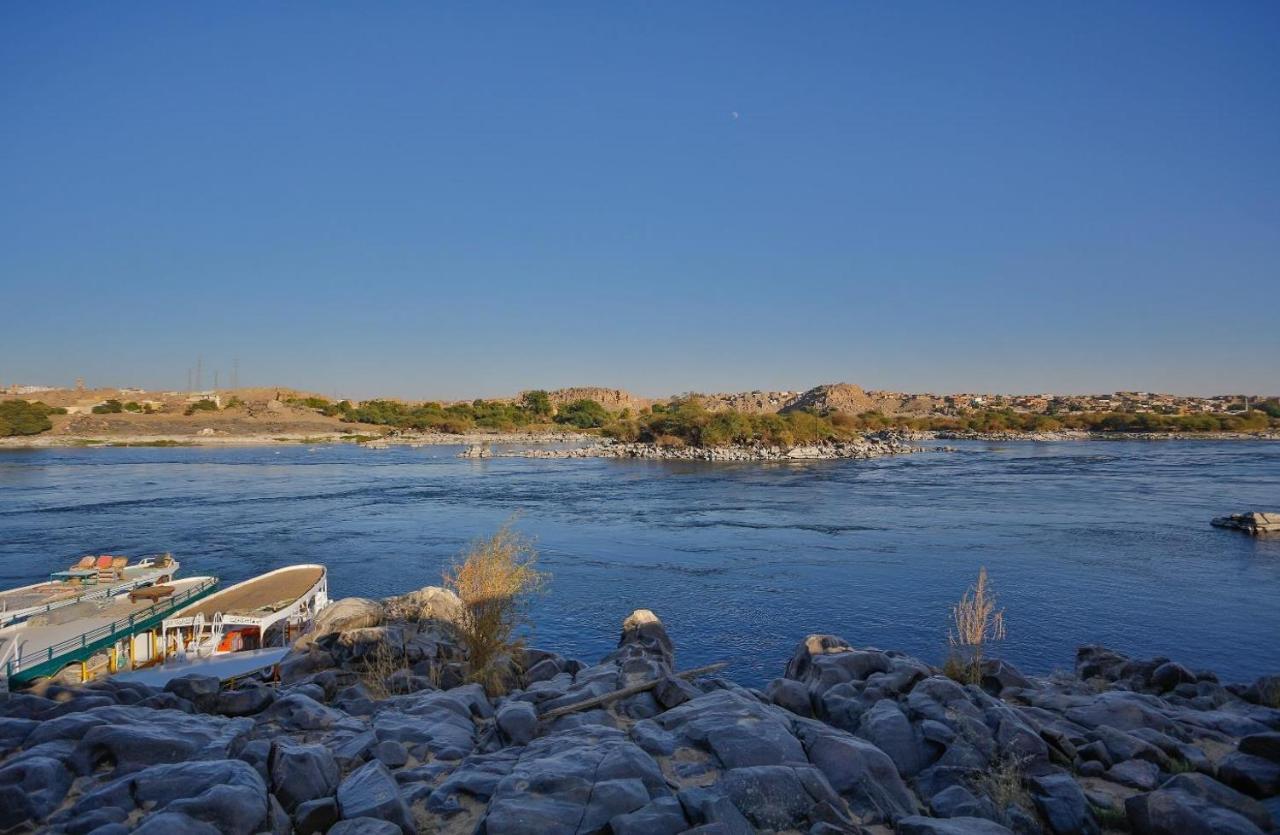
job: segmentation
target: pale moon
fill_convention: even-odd
[[[736,111],[732,111],[731,116],[734,121],[738,121],[740,114]]]

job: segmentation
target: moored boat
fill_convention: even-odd
[[[136,587],[124,593],[73,601],[0,628],[0,670],[8,684],[28,684],[38,679],[61,674],[67,667],[78,666],[77,677],[82,680],[153,661],[163,652],[153,631],[167,616],[194,603],[213,592],[218,582],[217,577],[195,577]]]
[[[82,602],[107,598],[141,587],[169,582],[181,565],[170,553],[144,557],[132,564],[127,557],[107,555],[85,557],[67,569],[53,572],[47,581],[0,592],[0,627],[20,622],[37,615]]]
[[[316,614],[329,604],[326,567],[316,564],[301,564],[274,570],[216,592],[164,619],[161,633],[166,659],[175,656],[179,663],[187,659],[289,646],[294,638],[310,628]]]

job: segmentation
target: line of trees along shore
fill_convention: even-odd
[[[50,414],[66,414],[66,409],[51,407],[40,401],[30,402],[22,400],[0,402],[0,437],[36,435],[52,428],[52,423],[49,419]]]
[[[476,400],[469,403],[407,403],[384,399],[364,401],[358,404],[316,397],[296,398],[287,402],[348,422],[386,426],[407,430],[461,434],[477,430],[504,431],[549,429],[555,427],[595,432],[620,441],[657,443],[668,446],[716,446],[759,443],[781,446],[848,440],[863,432],[891,429],[973,432],[1048,432],[1064,430],[1151,433],[1196,432],[1256,432],[1280,428],[1280,400],[1266,400],[1253,405],[1246,411],[1216,414],[1165,414],[1133,412],[1031,414],[1009,410],[976,411],[959,416],[902,416],[869,411],[854,415],[841,412],[794,411],[780,414],[758,414],[727,410],[708,410],[698,396],[683,397],[640,410],[610,411],[593,400],[583,399],[555,406],[546,391],[528,391],[517,401]],[[0,403],[0,436],[39,434],[52,428],[48,415],[66,412],[39,402],[15,400]],[[92,410],[100,414],[143,411],[136,403],[109,402]],[[185,414],[218,409],[211,400],[188,405]],[[235,399],[226,408],[242,405]]]
[[[557,424],[583,430],[597,430],[602,435],[622,441],[697,446],[761,443],[780,446],[847,440],[862,432],[891,429],[992,432],[1047,432],[1065,430],[1105,432],[1256,432],[1280,427],[1280,402],[1266,401],[1240,413],[1171,415],[1141,412],[1033,414],[1004,410],[979,411],[961,416],[906,416],[867,412],[855,415],[839,412],[794,411],[781,414],[758,414],[727,410],[708,410],[696,395],[658,404],[642,410],[611,412],[592,400],[579,400],[554,408],[544,391],[527,392],[519,402],[476,400],[469,404],[408,404],[387,400],[366,401],[357,407],[347,402],[306,402],[324,412],[348,421],[459,434],[476,429],[508,430]]]

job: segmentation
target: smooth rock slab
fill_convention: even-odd
[[[901,775],[908,778],[915,775],[928,764],[929,755],[915,729],[900,708],[893,701],[885,699],[878,702],[862,716],[856,735],[867,740],[890,756]]]
[[[34,755],[0,768],[0,828],[8,828],[28,820],[40,821],[50,814],[62,801],[71,786],[72,776],[59,760]]]
[[[525,745],[533,739],[537,732],[538,720],[538,715],[534,705],[523,701],[508,701],[496,712],[496,722],[505,739],[512,745]]]
[[[1280,795],[1280,763],[1239,751],[1226,755],[1218,764],[1218,776],[1221,781],[1231,787],[1256,798],[1263,799]]]
[[[213,824],[227,833],[252,833],[266,827],[269,815],[267,787],[258,772],[247,763],[237,760],[216,760],[179,763],[153,766],[112,781],[82,795],[70,812],[71,819],[105,806],[131,811],[139,807],[157,812],[171,810]]]
[[[319,744],[302,745],[292,743],[286,739],[280,739],[273,745],[270,760],[271,790],[285,809],[292,812],[301,803],[332,796],[339,785],[340,771],[338,765],[329,749]]]
[[[342,818],[347,821],[356,818],[372,818],[389,822],[399,827],[407,835],[415,832],[409,809],[400,795],[397,783],[384,764],[375,760],[362,767],[342,781],[337,790],[337,799]]]
[[[816,822],[811,814],[814,806],[825,801],[835,807],[839,802],[835,792],[818,770],[810,766],[801,768],[775,765],[740,768],[729,771],[717,785],[743,814],[758,828],[774,830],[789,829]]]
[[[1030,792],[1037,808],[1045,819],[1049,829],[1055,835],[1096,835],[1100,830],[1093,818],[1086,798],[1080,786],[1067,774],[1050,774],[1030,778]]]
[[[814,721],[797,722],[797,731],[804,744],[810,762],[822,772],[834,790],[842,796],[856,813],[874,822],[885,822],[912,815],[918,811],[916,802],[888,755],[867,741]]]
[[[677,835],[687,830],[689,825],[679,801],[676,797],[662,797],[633,812],[617,815],[608,822],[613,835]]]
[[[1106,778],[1112,782],[1144,791],[1153,790],[1158,785],[1160,774],[1159,768],[1153,763],[1142,760],[1127,760],[1112,767],[1106,774]]]
[[[635,811],[670,792],[656,762],[618,731],[591,725],[539,738],[524,748],[509,774],[500,780],[494,790],[485,819],[487,831],[507,835],[559,835],[573,835],[589,816],[593,826],[583,832],[601,828],[613,817]],[[432,796],[429,805],[435,805],[438,790]]]
[[[1272,830],[1272,819],[1264,806],[1202,774],[1181,774],[1170,779],[1157,791],[1133,796],[1126,800],[1125,807],[1133,832],[1137,835],[1183,835],[1187,833],[1210,832],[1222,835],[1257,835]]]
[[[932,818],[917,816],[909,816],[898,821],[896,831],[897,835],[1012,835],[1012,831],[1002,825],[986,819],[974,817]]]

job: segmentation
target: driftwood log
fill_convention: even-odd
[[[551,720],[575,712],[596,707],[621,698],[625,698],[654,688],[664,679],[658,678],[607,693],[579,702],[550,710],[540,715],[540,720]],[[676,673],[671,677],[682,678],[690,678],[716,672],[728,666],[728,662],[719,662]]]

